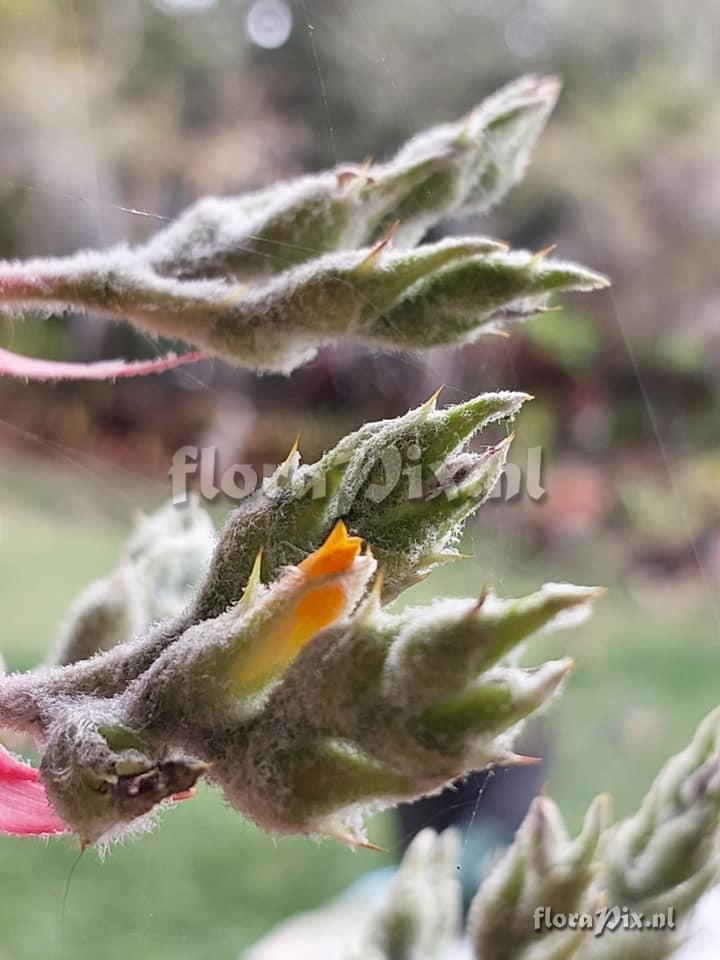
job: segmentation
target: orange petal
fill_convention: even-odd
[[[362,545],[362,538],[355,536],[350,536],[343,521],[339,520],[330,534],[321,547],[312,553],[297,566],[310,580],[342,572],[350,568],[355,559],[359,555]]]
[[[339,521],[322,546],[307,557],[297,566],[303,575],[304,584],[322,581],[302,594],[282,615],[271,622],[259,641],[240,651],[232,675],[233,685],[246,691],[254,688],[285,668],[315,635],[343,615],[356,598],[349,598],[342,584],[336,581],[327,582],[326,578],[340,575],[351,568],[361,549],[363,539],[349,535],[343,522]]]

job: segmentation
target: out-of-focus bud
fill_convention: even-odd
[[[461,915],[461,889],[456,875],[459,852],[458,834],[451,829],[439,835],[433,829],[425,829],[414,838],[406,853],[383,907],[372,920],[363,946],[348,954],[347,960],[447,960],[449,948],[460,935]]]
[[[132,565],[121,561],[116,569],[108,576],[94,582],[84,589],[72,603],[58,632],[50,662],[62,665],[89,658],[99,652],[107,650],[136,636],[148,623],[146,612],[142,599],[142,589]]]
[[[391,223],[401,220],[396,240],[402,246],[414,246],[432,226],[445,217],[488,211],[522,176],[533,148],[557,99],[560,87],[557,78],[527,76],[498,90],[459,121],[434,127],[408,141],[388,164],[346,165],[236,198],[207,197],[197,202],[174,223],[137,251],[138,257],[159,273],[181,277],[233,276],[244,279],[276,273],[326,252],[361,247],[379,240]]]
[[[216,531],[213,523],[197,496],[191,495],[183,505],[168,503],[149,516],[141,517],[126,546],[127,560],[135,569],[143,591],[144,606],[147,611],[147,625],[176,615],[186,607],[195,593],[199,583],[206,573],[215,547]]]
[[[582,831],[575,840],[569,838],[558,809],[549,798],[536,797],[512,844],[491,870],[472,902],[468,922],[468,931],[476,960],[568,960],[576,956],[586,937],[585,929],[555,929],[552,924],[553,914],[568,916],[596,909],[590,890],[595,874],[598,845],[608,819],[607,797],[598,797],[587,813]]]
[[[619,929],[587,944],[581,955],[582,960],[649,960],[672,955],[682,941],[683,926],[699,899],[720,878],[720,858],[718,854],[718,832],[720,821],[720,710],[715,710],[702,722],[689,746],[666,764],[649,790],[638,812],[618,825],[608,837],[600,882],[610,906],[626,907],[650,921],[656,916],[665,918],[665,929]]]
[[[31,379],[104,379],[160,372],[209,354],[260,370],[287,373],[312,358],[321,346],[347,340],[387,350],[415,350],[467,342],[544,308],[550,292],[599,289],[607,279],[573,264],[540,264],[543,254],[507,253],[504,244],[481,238],[450,240],[408,252],[432,226],[448,216],[487,211],[520,178],[560,91],[557,78],[527,76],[501,89],[459,121],[434,127],[409,141],[388,164],[343,167],[235,198],[205,197],[145,245],[84,252],[69,257],[0,264],[0,303],[14,310],[41,305],[81,309],[129,321],[150,332],[194,343],[200,351],[131,363],[119,360],[82,364],[26,358],[0,348],[0,373]],[[401,251],[390,253],[391,239]]]
[[[155,622],[179,614],[188,604],[209,564],[215,541],[214,527],[207,513],[193,496],[181,507],[168,503],[151,515],[138,518],[135,529],[123,547],[117,567],[111,574],[91,584],[73,602],[60,629],[50,661],[62,665],[86,659],[139,635]]]
[[[425,829],[413,839],[392,881],[380,875],[368,884],[368,877],[336,899],[318,909],[290,918],[241,955],[241,960],[285,960],[289,957],[312,957],[316,960],[458,960],[467,956],[460,939],[461,888],[457,878],[458,834],[451,829],[438,836],[433,829]]]

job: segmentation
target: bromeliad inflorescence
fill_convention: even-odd
[[[551,699],[573,663],[565,659],[526,670],[508,659],[527,636],[560,618],[565,611],[587,608],[596,590],[554,584],[520,601],[503,601],[490,594],[480,600],[453,600],[392,615],[381,608],[379,582],[360,603],[377,568],[375,559],[340,521],[322,547],[266,587],[253,575],[242,598],[228,612],[190,627],[119,694],[83,693],[82,668],[72,666],[5,678],[0,687],[0,722],[35,735],[44,746],[41,773],[53,810],[84,843],[107,840],[130,827],[159,803],[187,791],[203,773],[220,787],[231,804],[263,827],[277,832],[331,835],[353,845],[365,843],[362,812],[437,790],[468,770],[494,763],[526,762],[511,750],[521,720]],[[101,657],[93,663],[99,677],[103,668]]]
[[[513,416],[525,398],[524,394],[488,394],[454,407],[437,410],[435,398],[397,420],[365,425],[314,464],[302,467],[296,450],[268,484],[236,509],[219,540],[205,581],[187,612],[86,661],[5,677],[0,683],[0,724],[35,736],[43,751],[40,773],[48,795],[47,822],[33,820],[39,832],[56,832],[60,821],[87,843],[105,841],[130,828],[147,824],[145,816],[165,800],[184,795],[201,775],[219,785],[232,805],[268,830],[333,835],[352,845],[365,842],[362,813],[438,789],[464,772],[491,764],[525,762],[511,746],[524,718],[550,701],[572,665],[565,659],[528,670],[517,665],[517,652],[526,638],[544,627],[587,610],[596,590],[553,584],[522,600],[504,601],[487,592],[479,599],[449,600],[392,614],[382,604],[438,564],[450,560],[464,520],[488,496],[503,466],[507,442],[475,454],[463,451],[468,439],[487,422]],[[368,496],[383,469],[383,453],[413,443],[421,450],[421,498],[409,501],[401,490],[376,503]],[[22,804],[39,793],[33,774],[25,768],[25,789],[2,801],[22,827]]]

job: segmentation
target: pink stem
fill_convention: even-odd
[[[127,361],[120,359],[83,363],[65,362],[46,360],[24,356],[0,348],[0,374],[31,380],[106,380],[155,374],[206,358],[206,354],[199,352],[192,352],[178,356],[172,353],[158,359],[143,361]]]

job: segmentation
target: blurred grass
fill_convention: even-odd
[[[42,956],[57,958],[86,957],[123,960],[132,955],[154,960],[216,960],[233,957],[270,927],[296,910],[312,907],[337,894],[356,876],[388,861],[386,854],[352,853],[336,844],[317,845],[305,839],[273,840],[261,834],[224,806],[218,794],[202,788],[198,796],[165,815],[162,826],[151,834],[114,849],[104,864],[91,850],[85,853],[69,877],[78,852],[69,841],[39,842],[4,838],[0,871],[0,924],[4,933],[0,953],[3,960],[34,960]],[[372,835],[382,843],[385,832],[375,828]],[[64,891],[69,880],[68,894],[63,916]]]
[[[393,855],[353,854],[335,844],[265,837],[224,805],[217,794],[204,788],[196,799],[170,812],[153,834],[114,849],[104,864],[89,850],[73,872],[63,916],[63,896],[78,852],[68,840],[45,843],[3,838],[0,862],[0,960],[35,960],[39,956],[124,958],[132,951],[150,960],[219,960],[233,957],[271,926],[293,912],[324,902],[364,871],[386,865]],[[610,588],[588,625],[535,642],[526,659],[571,653],[578,667],[549,716],[553,755],[548,788],[575,825],[593,794],[607,790],[614,795],[619,816],[631,812],[664,759],[686,742],[696,723],[720,698],[717,687],[717,632],[700,585],[692,584],[687,591],[640,591],[623,582],[613,540],[599,537],[529,560],[522,536],[490,533],[481,513],[464,547],[474,550],[477,559],[447,567],[408,594],[411,604],[441,593],[474,594],[492,569],[498,592],[509,595],[532,589],[546,579],[602,583]],[[134,479],[46,461],[6,459],[0,468],[0,597],[3,613],[1,648],[11,669],[30,666],[42,657],[67,603],[84,584],[111,567],[130,520],[132,504],[152,506],[168,491]],[[375,841],[393,846],[391,821],[377,820],[370,831]]]

